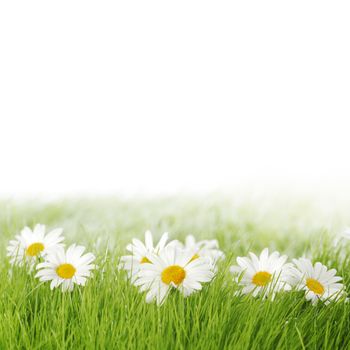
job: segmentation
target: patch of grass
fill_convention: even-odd
[[[311,306],[300,292],[280,293],[274,301],[233,296],[237,288],[228,272],[228,268],[238,255],[246,255],[250,250],[258,253],[265,247],[276,249],[292,258],[306,255],[338,270],[348,288],[350,281],[350,256],[347,248],[334,249],[330,234],[339,230],[348,218],[334,212],[326,216],[317,206],[300,202],[268,205],[249,202],[236,203],[223,199],[198,200],[171,198],[151,201],[91,200],[60,201],[44,204],[2,202],[0,206],[0,349],[230,349],[327,349],[350,348],[350,303]],[[145,229],[149,229],[159,237],[163,231],[168,231],[172,238],[182,239],[190,233],[200,238],[217,238],[228,258],[220,265],[217,277],[200,292],[185,299],[176,292],[172,292],[162,307],[145,303],[145,295],[139,293],[116,268],[120,256],[126,254],[125,246],[132,237],[142,237]],[[11,269],[6,256],[6,244],[25,225],[32,226],[38,222],[45,224],[50,228],[63,227],[67,245],[76,242],[85,246],[97,256],[99,269],[85,288],[76,288],[73,293],[62,294],[59,289],[50,292],[49,284],[42,284],[20,268]]]

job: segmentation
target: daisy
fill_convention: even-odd
[[[212,270],[208,259],[204,258],[198,258],[192,261],[192,253],[173,246],[160,251],[158,256],[153,253],[147,255],[148,262],[141,265],[138,277],[135,283],[136,286],[140,286],[140,291],[147,291],[146,302],[150,302],[155,299],[158,305],[162,304],[171,288],[176,288],[186,297],[198,290],[202,289],[201,283],[206,282],[210,282],[214,276],[214,272]]]
[[[206,257],[210,259],[212,266],[215,266],[218,260],[225,257],[224,253],[219,249],[219,245],[217,240],[203,240],[196,242],[194,235],[188,235],[185,240],[185,245],[179,242],[179,246],[182,248],[192,252],[192,259],[194,260],[200,257]]]
[[[141,264],[148,263],[150,262],[147,256],[150,253],[159,254],[166,246],[173,245],[174,241],[167,244],[168,237],[168,233],[164,233],[161,237],[157,245],[154,247],[152,233],[149,231],[145,231],[145,243],[141,242],[140,240],[135,238],[132,240],[132,244],[128,244],[126,248],[132,255],[121,256],[119,267],[127,271],[129,276],[133,282],[137,278],[137,274],[139,270]]]
[[[283,290],[291,290],[291,285],[287,283],[291,264],[285,262],[287,261],[287,255],[280,256],[280,253],[276,251],[270,254],[267,247],[261,253],[259,257],[252,253],[249,253],[251,257],[238,257],[236,259],[238,266],[231,266],[230,271],[234,274],[239,285],[243,287],[241,292],[244,294],[252,293],[253,297],[260,295],[264,297],[272,293],[272,300],[274,297],[276,292]]]
[[[342,243],[345,243],[345,241],[350,241],[350,228],[347,228],[341,232],[337,234],[333,242],[334,246],[336,246]]]
[[[85,250],[85,247],[72,244],[65,253],[64,248],[60,248],[55,251],[47,255],[44,262],[37,265],[37,269],[38,271],[35,277],[39,278],[41,282],[51,281],[50,286],[51,290],[57,287],[61,286],[62,291],[72,291],[75,284],[84,286],[91,273],[91,271],[97,267],[91,263],[95,260],[95,256],[91,253],[83,254]]]
[[[311,260],[304,258],[293,259],[294,266],[291,271],[291,282],[300,290],[305,290],[305,295],[306,299],[311,301],[313,305],[317,303],[319,299],[323,301],[327,304],[332,300],[337,300],[345,294],[344,284],[338,283],[343,279],[336,275],[336,269],[329,269],[318,261],[313,267]]]
[[[63,228],[57,228],[45,234],[45,225],[37,224],[32,231],[28,226],[21,230],[20,235],[16,235],[15,240],[11,240],[7,248],[7,255],[10,259],[10,263],[13,265],[17,265],[22,266],[27,263],[32,267],[38,259],[38,258],[43,257],[51,251],[63,246],[62,241],[65,239],[62,235]]]

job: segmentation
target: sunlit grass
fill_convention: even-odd
[[[249,251],[259,252],[264,247],[276,249],[292,258],[305,255],[337,269],[339,275],[343,276],[346,286],[350,288],[350,257],[348,248],[334,249],[331,234],[340,229],[347,218],[333,213],[327,216],[312,205],[297,203],[288,206],[277,203],[268,206],[252,202],[235,204],[225,200],[163,200],[154,201],[118,201],[114,200],[57,202],[39,205],[34,203],[19,204],[4,202],[0,206],[0,349],[93,349],[97,348],[116,349],[291,349],[327,349],[348,348],[350,343],[350,303],[311,306],[300,292],[280,293],[274,301],[233,296],[236,288],[227,269],[238,255],[245,255]],[[131,237],[142,237],[145,229],[151,229],[157,237],[164,231],[169,231],[171,238],[184,238],[189,232],[200,238],[217,238],[228,258],[220,265],[216,279],[204,287],[203,291],[185,299],[174,291],[162,307],[145,303],[145,297],[126,281],[124,273],[117,271],[118,256],[125,254],[125,246]],[[48,284],[42,284],[20,268],[11,269],[7,260],[5,251],[8,240],[25,225],[32,226],[39,222],[45,224],[50,228],[63,227],[67,245],[75,242],[87,246],[97,257],[99,269],[85,288],[76,288],[73,293],[62,294],[59,289],[51,291]]]

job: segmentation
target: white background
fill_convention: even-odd
[[[206,192],[244,186],[251,187],[280,186],[298,188],[347,186],[350,175],[349,153],[350,145],[350,9],[348,1],[169,1],[3,1],[0,5],[0,195],[5,196],[100,194],[120,193],[136,195],[187,192]]]

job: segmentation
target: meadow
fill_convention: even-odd
[[[350,216],[344,203],[327,211],[319,201],[281,198],[269,201],[253,198],[241,200],[214,197],[206,198],[188,198],[182,197],[147,200],[95,199],[58,200],[47,202],[28,201],[24,202],[4,201],[0,202],[0,349],[240,349],[345,349],[350,347],[350,303],[342,302],[312,306],[305,298],[303,292],[294,291],[279,293],[274,300],[234,295],[238,288],[229,271],[237,256],[245,256],[250,251],[258,253],[265,247],[287,254],[290,258],[305,256],[336,269],[347,289],[350,290],[350,245],[334,246],[334,235],[339,232],[349,223]],[[120,256],[127,254],[125,247],[134,236],[141,239],[148,228],[157,237],[167,230],[171,238],[180,240],[190,233],[198,238],[217,239],[227,258],[219,264],[218,272],[214,280],[204,285],[203,290],[186,298],[174,291],[161,306],[145,303],[145,296],[129,283],[124,272],[117,269]],[[49,284],[42,283],[23,268],[11,266],[6,255],[6,244],[26,225],[33,227],[37,223],[45,224],[48,228],[63,227],[67,244],[78,242],[96,255],[98,268],[85,287],[78,287],[71,293],[62,293],[60,289],[50,290]]]

